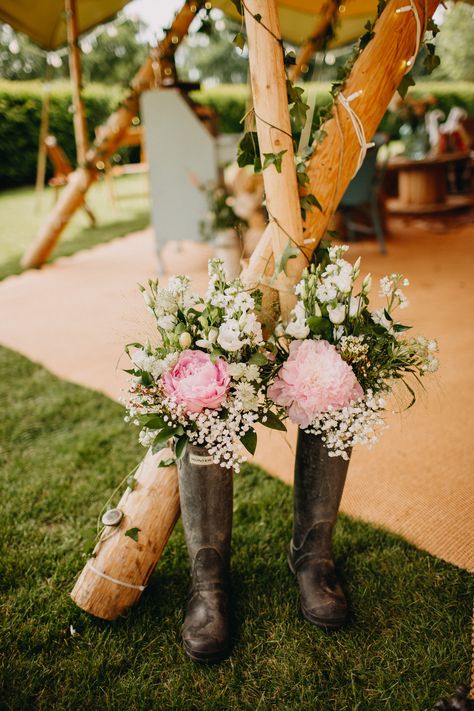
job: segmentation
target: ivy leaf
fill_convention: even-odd
[[[311,193],[300,197],[300,204],[301,212],[303,219],[306,219],[306,211],[312,211],[313,207],[317,207],[321,212],[323,211],[322,206],[314,195]]]
[[[262,17],[259,13],[255,13],[257,14],[253,15],[254,20],[259,23],[261,22]]]
[[[286,269],[289,258],[290,259],[296,258],[299,255],[300,251],[297,247],[293,247],[289,241],[287,245],[276,261],[275,266],[275,277],[281,272],[286,273]]]
[[[273,165],[275,166],[277,172],[281,174],[282,166],[282,159],[283,155],[288,151],[286,149],[276,153],[263,153],[264,157],[263,170],[265,170],[268,166]]]
[[[177,441],[175,447],[175,454],[177,459],[179,460],[183,457],[186,447],[188,443],[189,439],[187,435],[182,435]]]
[[[290,115],[293,119],[297,129],[303,129],[306,123],[307,113],[310,107],[304,101],[300,100],[300,101],[295,102],[290,110]]]
[[[241,437],[242,444],[252,456],[255,452],[257,444],[257,435],[255,431],[251,428]]]
[[[366,34],[362,35],[359,41],[359,49],[362,50],[367,46],[374,36],[373,27],[373,23],[369,20],[364,27]]]
[[[284,59],[284,65],[287,66],[291,66],[296,64],[296,55],[294,51],[290,50],[285,54]]]
[[[272,412],[268,411],[260,416],[259,421],[265,426],[272,429],[282,431],[286,431],[287,429],[283,422]],[[266,418],[265,422],[263,422],[262,417],[265,416]]]
[[[427,22],[427,31],[433,32],[432,33],[434,38],[438,33],[439,33],[440,29],[436,22],[435,22],[433,18],[429,18]]]
[[[430,74],[440,65],[441,61],[439,56],[435,54],[428,53],[423,62],[423,66],[424,66],[428,74]]]
[[[313,334],[322,336],[326,339],[330,339],[332,332],[332,325],[330,320],[324,317],[313,316],[307,319],[308,326]]]
[[[232,41],[234,42],[232,43],[242,51],[244,49],[245,43],[245,39],[243,35],[239,31],[235,36]]]
[[[261,353],[260,352],[256,352],[256,353],[252,355],[248,362],[250,364],[254,364],[259,366],[263,366],[267,364],[268,363],[268,359]]]
[[[403,77],[397,91],[403,100],[406,96],[408,90],[411,86],[415,86],[415,81],[411,74],[408,74]]]
[[[140,528],[134,527],[127,530],[124,535],[130,538],[136,542],[138,543],[138,535],[141,530]]]
[[[247,165],[253,165],[255,172],[260,172],[261,168],[261,163],[259,154],[258,137],[256,131],[248,131],[243,136],[238,146],[237,161],[239,167],[244,167]]]

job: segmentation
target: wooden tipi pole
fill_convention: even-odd
[[[287,247],[302,246],[303,234],[295,166],[293,142],[288,105],[283,45],[281,39],[277,9],[275,0],[248,0],[243,4],[249,52],[249,67],[256,127],[263,170],[263,178],[273,254],[276,261]],[[279,290],[279,298],[282,316],[287,319],[295,302],[292,286],[296,283],[295,275],[299,275],[307,262],[305,255],[301,252],[288,262],[286,273],[282,272],[275,284]],[[265,157],[280,155],[276,162],[265,167]]]
[[[398,0],[390,0],[375,25],[375,35],[357,59],[342,92],[343,98],[351,98],[350,107],[361,120],[367,142],[373,137],[394,94],[409,66],[418,45],[416,16],[413,11],[396,12],[404,5]],[[335,103],[332,117],[323,125],[326,136],[310,159],[308,172],[310,179],[308,191],[314,193],[323,207],[323,212],[314,209],[308,215],[304,225],[305,242],[309,253],[313,252],[326,230],[328,223],[357,168],[362,150],[351,118],[340,97]],[[262,274],[261,290],[268,290],[267,281],[273,270],[272,261],[273,237],[271,224],[269,224],[241,277],[256,283]],[[413,0],[421,28],[425,27],[427,21],[437,8],[439,0]]]
[[[84,107],[81,94],[82,77],[81,76],[81,64],[80,51],[78,41],[79,32],[78,27],[77,4],[76,0],[65,0],[66,21],[68,45],[69,49],[69,67],[72,90],[73,106],[73,118],[76,148],[77,163],[80,167],[84,167],[86,162],[86,154],[88,142],[86,121]]]
[[[48,62],[46,69],[45,77],[43,87],[43,94],[38,145],[37,170],[36,177],[35,190],[38,196],[43,191],[45,179],[47,154],[45,140],[48,134],[49,126],[49,117],[50,95],[51,88],[50,84],[52,66]],[[39,207],[39,197],[36,205]]]
[[[309,38],[301,47],[296,59],[296,63],[289,70],[289,77],[294,83],[298,80],[302,73],[306,71],[309,64],[315,53],[320,50],[324,43],[324,39],[329,28],[332,24],[339,11],[339,6],[336,0],[328,0],[321,10],[321,14]]]
[[[96,140],[86,154],[86,165],[77,169],[71,176],[58,201],[21,261],[24,268],[41,266],[54,248],[63,230],[75,212],[84,203],[84,196],[92,183],[97,179],[98,171],[104,167],[105,160],[114,154],[132,120],[139,112],[139,98],[141,93],[160,82],[160,61],[168,61],[186,35],[190,25],[199,9],[203,6],[204,0],[186,1],[162,41],[156,47],[131,82],[131,90],[120,106],[109,118],[105,124],[99,131]]]

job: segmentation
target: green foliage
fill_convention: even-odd
[[[16,82],[0,81],[0,182],[0,189],[35,182],[43,88],[41,82]],[[75,148],[73,122],[71,107],[72,100],[69,84],[65,82],[53,85],[50,102],[49,132],[57,138],[59,144],[73,165],[75,164]],[[94,129],[103,123],[117,106],[122,97],[122,90],[116,87],[107,87],[99,85],[89,85],[84,92],[84,103],[90,140],[94,139]],[[131,155],[129,150],[125,156]]]
[[[436,50],[440,57],[441,63],[435,74],[436,78],[449,79],[456,81],[474,82],[474,19],[473,6],[463,2],[458,2],[450,5],[443,22],[441,30],[436,40]]]
[[[3,404],[0,432],[2,515],[0,521],[0,573],[1,601],[0,636],[4,652],[0,673],[1,707],[13,711],[27,710],[76,711],[82,708],[136,711],[151,709],[235,711],[245,709],[368,709],[374,711],[431,709],[438,698],[448,695],[459,682],[468,683],[470,671],[470,616],[472,609],[473,580],[468,573],[420,551],[398,537],[364,523],[340,515],[335,534],[335,559],[351,600],[351,619],[346,629],[330,634],[316,629],[300,618],[297,585],[286,565],[286,547],[291,535],[291,488],[248,465],[235,479],[233,552],[233,653],[230,659],[214,667],[198,666],[187,659],[181,645],[180,630],[189,582],[189,570],[181,523],[177,526],[138,606],[112,624],[89,616],[74,605],[68,594],[85,562],[82,550],[95,531],[94,519],[124,471],[132,469],[144,451],[136,441],[136,434],[123,423],[121,407],[98,393],[59,380],[39,366],[10,351],[0,349],[0,399]]]

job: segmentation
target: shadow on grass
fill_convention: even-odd
[[[55,261],[58,257],[69,256],[81,250],[88,249],[99,244],[108,242],[127,235],[133,232],[145,229],[149,225],[150,219],[149,210],[143,210],[130,220],[118,220],[100,225],[84,227],[77,235],[69,239],[60,239],[56,247],[48,258],[47,263]],[[23,269],[20,264],[21,255],[0,264],[0,280],[9,276],[22,273]]]
[[[436,700],[470,678],[470,620],[473,586],[471,575],[418,550],[395,535],[340,515],[335,538],[336,561],[347,589],[351,605],[351,622],[342,630],[328,634],[301,620],[296,583],[285,562],[291,528],[292,490],[253,466],[246,466],[236,478],[233,550],[234,647],[232,656],[220,665],[204,668],[189,661],[181,648],[180,631],[189,581],[188,565],[181,524],[177,525],[162,558],[139,604],[113,624],[94,619],[76,607],[67,595],[85,561],[82,551],[93,530],[95,516],[121,477],[132,468],[144,451],[136,444],[136,431],[122,423],[122,408],[101,395],[64,382],[14,352],[0,348],[0,398],[5,402],[0,425],[2,512],[0,519],[0,584],[2,591],[0,637],[5,653],[1,675],[3,709],[126,709],[130,711],[173,709],[283,709],[395,711],[432,709]]]

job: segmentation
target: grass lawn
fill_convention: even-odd
[[[236,478],[233,582],[236,604],[233,624],[235,647],[232,657],[217,667],[201,668],[188,660],[181,649],[180,628],[188,583],[186,554],[179,524],[139,605],[115,624],[97,620],[76,608],[67,594],[84,562],[83,549],[94,528],[95,516],[113,488],[144,452],[136,442],[136,431],[123,423],[121,407],[101,395],[57,379],[42,368],[6,349],[0,349],[0,399],[3,403],[0,425],[1,492],[0,543],[0,641],[2,652],[0,702],[1,709],[43,709],[157,711],[164,709],[273,709],[420,711],[433,708],[435,701],[469,679],[470,653],[470,619],[473,583],[469,574],[421,552],[394,535],[341,515],[336,534],[336,557],[350,597],[352,614],[348,628],[328,635],[304,622],[299,614],[297,588],[284,560],[291,527],[291,489],[249,465]],[[70,624],[78,631],[71,637]]]
[[[88,193],[87,201],[96,216],[97,226],[92,228],[84,210],[78,210],[62,235],[58,244],[50,256],[50,260],[75,252],[146,227],[150,221],[148,186],[148,177],[145,173],[114,178],[114,185],[117,198],[115,206],[111,203],[111,198],[104,181],[97,182]],[[54,191],[48,187],[38,199],[33,187],[26,187],[0,192],[0,279],[21,272],[19,260],[27,247],[33,240],[39,228],[45,221],[54,203]]]

